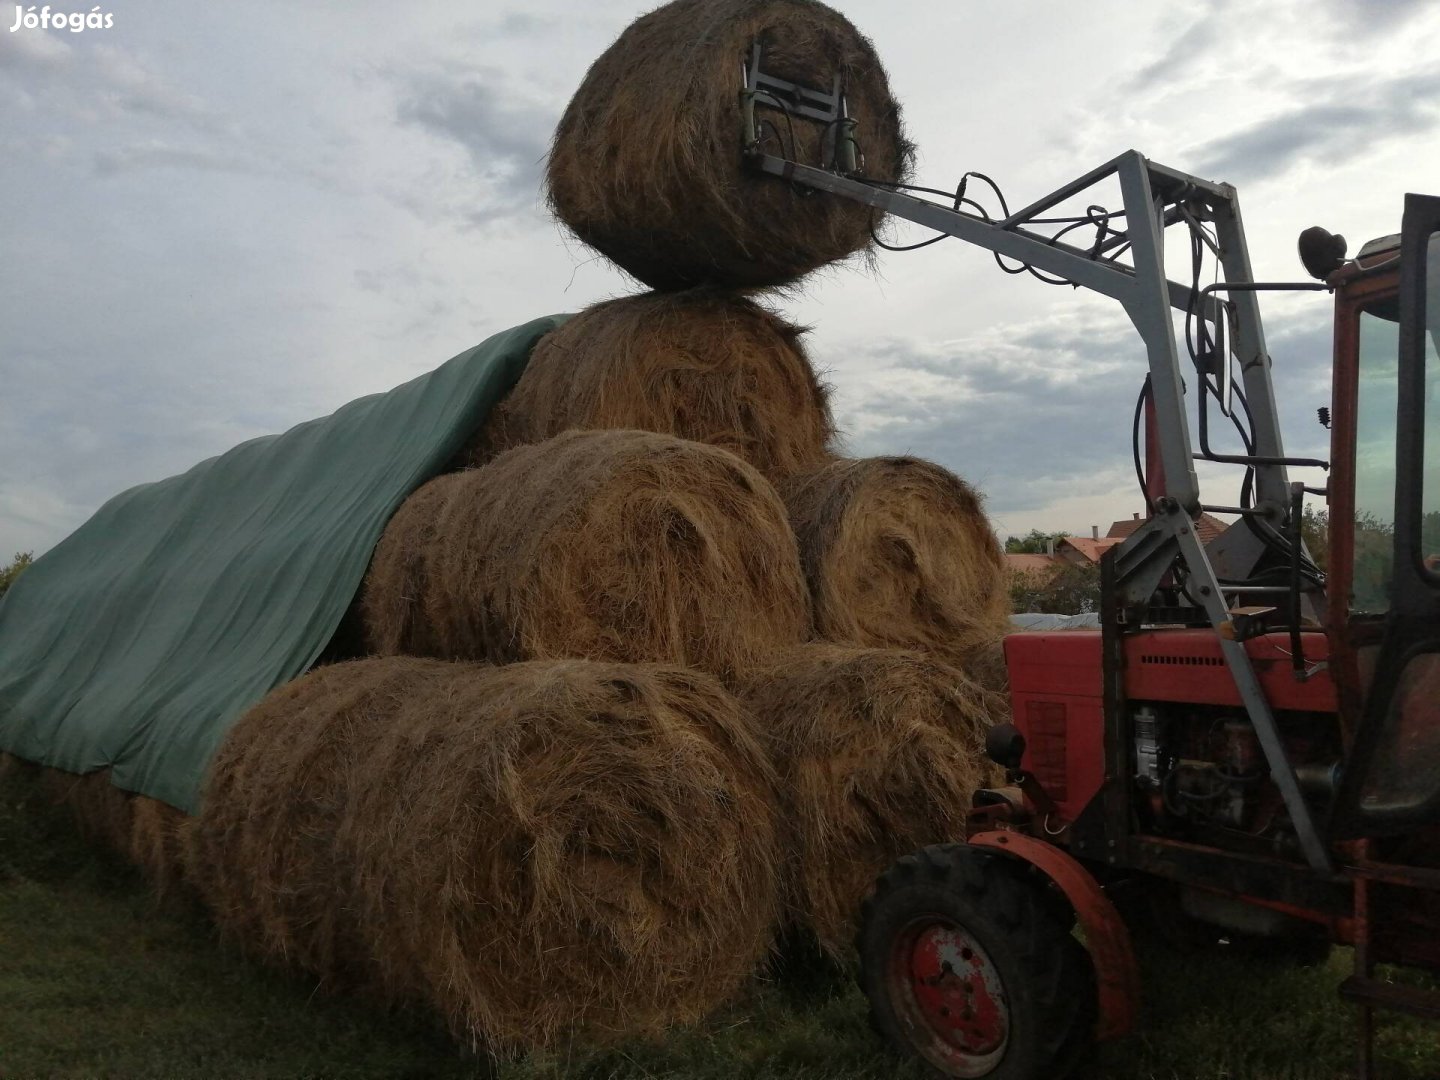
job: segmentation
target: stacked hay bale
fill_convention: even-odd
[[[981,733],[1005,711],[997,645],[1008,611],[1001,552],[972,489],[940,467],[910,459],[837,460],[825,399],[792,330],[738,290],[788,285],[812,270],[870,248],[878,217],[862,204],[822,197],[740,167],[743,151],[736,102],[736,63],[758,44],[767,74],[826,90],[841,80],[866,175],[889,184],[906,180],[912,157],[885,74],[870,45],[843,17],[812,0],[677,0],[634,22],[588,72],[557,129],[546,175],[550,204],[576,236],[658,291],[590,308],[538,346],[527,374],[481,437],[474,459],[575,426],[636,426],[724,446],[759,469],[784,497],[811,602],[811,638],[836,644],[775,652],[730,679],[747,703],[781,777],[780,798],[788,824],[786,921],[809,928],[827,950],[844,955],[851,913],[887,862],[921,844],[954,837],[973,788],[989,776],[980,765]],[[761,150],[821,164],[828,125],[762,106]]]
[[[859,906],[881,871],[900,856],[937,841],[960,837],[973,792],[998,778],[983,756],[984,735],[1004,704],[946,664],[918,652],[812,643],[750,673],[741,693],[779,774],[786,859],[783,902],[787,925],[811,932],[822,950],[845,959],[854,939]]]
[[[7,753],[0,753],[0,779],[13,770],[33,777],[33,789],[44,803],[68,812],[79,832],[90,840],[104,845],[130,860],[146,874],[162,898],[182,883],[184,862],[181,835],[188,818],[183,812],[159,800],[129,793],[113,785],[109,768],[81,774],[35,765]]]
[[[396,513],[379,544],[361,603],[375,651],[496,662],[571,656],[620,661],[658,661],[694,666],[728,678],[807,635],[809,616],[796,547],[781,499],[759,473],[725,450],[663,435],[637,431],[569,431],[542,443],[514,448],[477,470],[445,475],[425,486]]]
[[[1003,663],[996,666],[997,645],[1009,627],[1010,604],[1003,551],[985,516],[980,496],[968,483],[934,463],[908,456],[834,461],[792,477],[781,488],[798,542],[813,604],[817,633],[827,641],[927,651],[955,665],[994,690],[1004,686]]]
[[[576,233],[657,291],[594,305],[540,341],[521,380],[448,473],[419,488],[395,515],[377,547],[358,610],[372,658],[324,666],[271,694],[232,729],[214,763],[198,818],[187,821],[137,802],[129,848],[157,876],[183,868],[225,930],[264,955],[334,983],[431,1003],[464,1035],[504,1049],[652,1031],[701,1016],[736,991],[783,925],[808,928],[831,953],[844,956],[854,912],[880,870],[913,847],[958,836],[973,788],[989,779],[979,746],[1004,703],[974,679],[1003,609],[1003,571],[976,494],[940,467],[909,459],[837,459],[826,393],[794,327],[749,295],[868,248],[872,211],[742,170],[735,62],[758,41],[769,73],[819,87],[841,77],[868,175],[899,182],[911,157],[883,71],[867,41],[841,16],[813,0],[677,0],[635,22],[591,69],[557,130],[547,178],[552,206]],[[770,151],[817,159],[828,125],[775,112],[763,130]]]
[[[699,1018],[735,992],[765,951],[774,923],[776,853],[770,768],[735,700],[705,674],[667,666],[538,661],[493,668],[409,658],[366,659],[322,668],[273,693],[232,731],[217,761],[204,812],[192,832],[192,874],[221,926],[273,958],[339,983],[427,1001],[462,1035],[500,1050],[539,1046],[577,1034],[602,1040]]]
[[[109,769],[102,769],[81,775],[54,768],[41,768],[40,773],[40,789],[50,802],[69,811],[81,833],[93,841],[101,842],[122,853],[130,852],[133,820],[132,795],[112,785]]]
[[[496,411],[465,457],[464,464],[481,465],[503,450],[542,441],[570,429],[640,429],[719,446],[741,457],[773,482],[825,463],[834,432],[824,385],[820,382],[802,344],[804,331],[738,292],[703,288],[677,293],[647,293],[600,303],[580,313],[538,343],[517,386]]]
[[[130,832],[125,850],[131,861],[142,870],[162,897],[185,885],[184,869],[186,864],[185,837],[189,819],[187,815],[169,804],[147,796],[137,795],[131,801]]]

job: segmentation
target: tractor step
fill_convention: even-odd
[[[1343,998],[1365,1004],[1402,1012],[1428,1019],[1440,1020],[1440,992],[1388,983],[1352,975],[1340,985],[1339,992]]]

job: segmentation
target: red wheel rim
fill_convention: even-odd
[[[1010,1036],[1009,1006],[1000,975],[986,951],[974,937],[950,919],[936,915],[915,917],[896,937],[890,953],[889,982],[897,1017],[910,1033],[913,1046],[929,1062],[951,1076],[973,1078],[987,1076],[1003,1060]]]

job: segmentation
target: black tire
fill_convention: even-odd
[[[936,1076],[998,1080],[1061,1080],[1094,1048],[1095,978],[1087,950],[1071,935],[1043,888],[1022,862],[961,844],[932,845],[897,861],[881,878],[864,906],[857,943],[861,987],[869,1001],[873,1026],[891,1045],[925,1063]]]

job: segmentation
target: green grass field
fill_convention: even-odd
[[[501,1080],[645,1078],[908,1078],[920,1073],[889,1056],[870,1033],[861,996],[834,971],[791,971],[757,985],[748,998],[702,1027],[674,1032],[661,1043],[639,1042],[603,1052],[577,1051],[500,1064],[461,1051],[431,1019],[319,994],[312,983],[264,970],[217,941],[201,914],[180,901],[156,902],[133,870],[78,837],[66,815],[39,804],[23,777],[0,778],[0,1077],[491,1077]],[[1118,1080],[1315,1080],[1346,1076],[1353,1058],[1354,1013],[1334,996],[1349,956],[1338,951],[1320,970],[1285,970],[1220,952],[1200,956],[1158,951],[1144,954],[1146,997],[1142,1032],[1104,1050],[1097,1075]],[[1387,1016],[1379,1040],[1383,1076],[1389,1080],[1435,1080],[1440,1076],[1440,1029]]]

